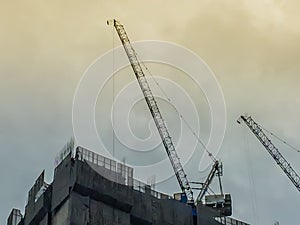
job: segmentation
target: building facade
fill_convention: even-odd
[[[211,225],[226,224],[226,220],[220,220],[220,216],[217,211],[203,205],[198,205],[196,209],[191,206],[176,200],[169,196],[151,189],[151,187],[133,178],[133,168],[127,166],[123,164],[97,154],[78,146],[73,157],[71,150],[59,163],[55,169],[53,181],[51,184],[46,184],[44,180],[44,170],[40,175],[31,189],[28,194],[28,200],[25,209],[24,217],[19,210],[14,208],[8,219],[8,225]],[[241,222],[232,224],[248,225]]]

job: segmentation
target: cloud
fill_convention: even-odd
[[[45,2],[32,0],[24,2],[5,1],[0,10],[0,45],[1,49],[0,60],[0,91],[1,112],[0,112],[2,155],[6,162],[2,162],[0,217],[6,218],[11,207],[15,206],[23,209],[27,191],[41,170],[45,167],[50,181],[52,172],[54,156],[69,138],[72,132],[71,115],[71,106],[76,86],[85,69],[97,57],[113,47],[113,33],[111,28],[106,26],[106,20],[115,17],[124,23],[132,41],[156,39],[174,42],[187,47],[192,50],[205,60],[215,73],[224,92],[228,111],[228,129],[221,154],[226,170],[224,180],[226,191],[233,193],[236,204],[235,215],[241,219],[245,218],[251,222],[256,220],[246,212],[251,207],[252,201],[242,189],[249,178],[247,174],[248,167],[240,170],[237,166],[243,167],[245,157],[240,150],[246,148],[239,128],[235,124],[236,117],[245,112],[249,112],[269,129],[285,137],[295,145],[299,144],[298,138],[300,123],[298,117],[300,109],[299,93],[300,71],[298,60],[300,56],[299,38],[300,34],[299,1],[294,0],[214,1],[205,0],[176,3],[172,1],[125,1],[119,2],[93,1],[88,3],[84,1],[68,2],[57,1]],[[298,208],[294,188],[264,150],[251,152],[252,162],[252,177],[255,187],[249,186],[249,191],[253,191],[256,201],[261,224],[270,224],[278,219],[281,223],[291,224],[296,221],[294,209]],[[287,157],[296,166],[295,171],[300,171],[298,165],[299,157],[288,152]],[[270,182],[275,181],[276,187],[263,184],[266,176]],[[173,179],[173,184],[162,188],[172,192],[176,186]],[[255,139],[251,141],[254,149],[260,148],[259,144]],[[271,188],[281,191],[280,195],[269,192]],[[278,204],[285,206],[286,212],[279,211]],[[114,45],[120,45],[116,35]],[[200,109],[202,104],[197,103]]]

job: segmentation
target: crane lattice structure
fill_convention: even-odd
[[[223,195],[223,191],[221,182],[221,178],[220,178],[223,174],[223,169],[222,164],[220,161],[216,160],[208,176],[203,184],[203,185],[200,192],[197,197],[195,203],[196,205],[202,202],[202,200],[208,189],[215,175],[217,175],[218,179],[219,179],[219,183],[221,194],[222,195]]]
[[[287,176],[297,189],[300,193],[300,178],[299,176],[294,170],[289,163],[282,155],[279,151],[273,144],[270,139],[266,136],[261,127],[261,126],[256,123],[251,117],[252,116],[242,116],[240,117],[250,129],[252,132],[263,145],[276,162],[281,168]],[[237,123],[240,123],[239,119]]]
[[[132,68],[136,77],[145,99],[155,123],[157,128],[163,144],[166,150],[168,156],[171,163],[182,192],[186,195],[189,204],[194,204],[193,193],[185,172],[178,156],[164,120],[161,114],[156,101],[153,95],[151,90],[136,54],[134,49],[130,42],[123,25],[114,19],[115,20],[106,21],[108,25],[112,24],[115,28],[121,41],[130,62]]]

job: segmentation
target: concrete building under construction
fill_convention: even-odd
[[[245,225],[247,224],[230,218],[221,217],[222,212],[201,204],[195,208],[187,204],[174,199],[170,196],[151,189],[151,187],[133,178],[133,168],[127,166],[123,164],[97,154],[81,147],[77,147],[76,154],[72,157],[72,150],[67,153],[55,168],[53,181],[50,185],[44,182],[44,170],[40,175],[31,189],[28,194],[28,200],[25,209],[24,216],[19,209],[13,209],[7,221],[7,225],[122,225],[203,225],[234,224]]]

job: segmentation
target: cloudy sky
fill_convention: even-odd
[[[233,199],[234,217],[257,225],[272,224],[277,220],[282,224],[298,224],[298,211],[300,204],[299,193],[246,127],[237,125],[236,120],[240,114],[247,112],[269,129],[300,149],[300,122],[299,118],[300,106],[299,84],[300,30],[299,2],[295,0],[210,1],[206,0],[177,3],[173,1],[125,1],[121,2],[105,1],[25,1],[2,1],[0,15],[1,32],[0,39],[1,52],[0,75],[1,104],[0,119],[1,160],[0,167],[1,188],[0,199],[0,221],[3,225],[12,207],[24,209],[28,191],[41,171],[46,168],[46,178],[49,183],[52,179],[55,155],[73,134],[72,115],[72,106],[74,95],[84,72],[93,61],[120,43],[106,24],[107,18],[117,18],[124,23],[132,41],[159,40],[176,43],[190,49],[205,61],[214,72],[223,91],[227,109],[227,128],[223,144],[218,156],[224,163],[224,172],[223,183],[225,191],[231,193]],[[300,154],[278,143],[278,148],[300,174]],[[174,178],[168,181],[162,190],[171,194],[177,190]],[[203,95],[199,97],[198,111],[204,107],[204,114],[208,115]],[[170,118],[174,110],[162,103]],[[147,118],[142,117],[139,121],[142,125],[148,125]],[[100,102],[96,108],[101,111],[107,105]],[[193,173],[193,163],[187,167],[187,174]],[[183,88],[188,89],[189,81],[185,80],[182,84]],[[103,132],[104,139],[109,143],[109,134]],[[144,110],[142,105],[137,105],[136,112]],[[116,77],[116,84],[123,84],[121,78]],[[203,137],[205,143],[208,135],[204,128]],[[105,117],[95,118],[100,124]],[[175,82],[179,79],[167,77]],[[153,71],[158,69],[153,64]],[[131,126],[135,127],[134,119]],[[207,121],[200,122],[209,125]],[[129,155],[125,160],[130,161]],[[205,120],[206,116],[199,117]]]

